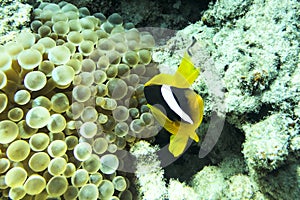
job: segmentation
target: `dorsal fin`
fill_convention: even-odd
[[[187,52],[185,52],[184,56],[176,72],[175,77],[178,76],[183,76],[185,80],[186,80],[189,85],[191,85],[199,75],[199,70],[195,68],[190,56],[189,56]]]
[[[192,62],[190,57],[187,52],[186,52],[175,74],[171,75],[172,74],[159,74],[155,76],[146,83],[145,82],[145,86],[152,85],[164,85],[162,84],[169,85],[179,88],[189,88],[191,85],[199,75],[199,70],[195,68],[193,63]]]

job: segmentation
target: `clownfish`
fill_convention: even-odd
[[[154,117],[163,128],[172,134],[170,138],[170,143],[168,148],[175,158],[182,154],[186,147],[189,137],[198,143],[199,138],[195,131],[200,126],[203,116],[204,104],[200,95],[190,88],[192,84],[199,75],[199,70],[195,68],[188,51],[184,55],[184,56],[175,74],[159,74],[155,76],[147,82],[145,84],[144,89],[144,93],[148,106]]]

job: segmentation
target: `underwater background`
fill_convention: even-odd
[[[256,199],[265,200],[298,199],[300,195],[300,94],[299,33],[300,2],[296,0],[271,0],[159,1],[115,0],[57,1],[1,0],[0,5],[0,188],[0,199],[60,199],[151,200]],[[143,92],[145,83],[159,73],[174,74],[193,38],[197,39],[191,58],[200,75],[191,87],[204,100],[204,114],[202,122],[196,132],[201,140],[197,143],[189,139],[187,151],[175,158],[168,150],[170,134],[159,126],[149,109]]]

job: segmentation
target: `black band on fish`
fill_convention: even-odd
[[[149,85],[151,86],[146,86],[144,89],[145,98],[146,98],[148,104],[153,105],[159,104],[165,109],[160,111],[164,112],[168,118],[173,121],[183,121],[187,123],[192,124],[194,123],[191,117],[190,116],[190,112],[188,104],[188,100],[185,96],[185,90],[189,90],[191,89],[187,89],[177,88],[165,85],[161,86],[162,85]]]
[[[171,89],[171,86],[166,85],[162,85],[161,88],[161,93],[166,103],[167,103],[171,110],[172,110],[183,120],[191,124],[193,124],[193,121],[179,105],[175,98],[173,93]]]

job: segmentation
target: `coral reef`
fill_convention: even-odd
[[[30,12],[32,8],[30,5],[24,3],[24,1],[20,0],[14,1],[8,0],[4,0],[0,2],[0,18],[1,22],[0,27],[0,44],[2,44],[13,39],[20,30],[23,30],[28,29],[28,25],[30,22]]]
[[[176,180],[170,180],[169,184],[166,184],[166,181],[164,177],[164,171],[160,165],[161,163],[156,153],[160,149],[156,146],[151,146],[148,142],[140,141],[135,143],[131,150],[132,154],[136,157],[136,171],[137,183],[139,190],[139,195],[138,199],[169,199],[176,200],[185,199],[190,200],[195,199],[199,199],[200,195],[191,188],[183,184]]]
[[[253,125],[244,125],[244,131],[246,136],[246,140],[243,145],[244,146],[243,153],[248,166],[252,171],[254,167],[255,173],[260,170],[261,174],[264,170],[267,171],[271,171],[280,167],[286,161],[288,154],[288,145],[289,137],[288,124],[292,122],[292,119],[281,114],[273,114],[266,119],[257,123]],[[276,124],[276,126],[273,125]]]
[[[292,199],[300,195],[299,180],[299,95],[299,27],[296,23],[299,19],[298,11],[300,6],[299,2],[291,0],[282,2],[276,0],[268,1],[218,1],[203,14],[201,21],[191,25],[180,31],[163,47],[158,48],[153,56],[155,61],[161,62],[160,71],[172,73],[176,68],[183,52],[190,43],[192,36],[196,38],[200,47],[197,51],[199,57],[194,60],[201,69],[202,73],[194,87],[205,100],[205,116],[203,124],[199,127],[199,134],[203,136],[201,140],[205,141],[205,134],[213,122],[211,117],[214,112],[216,101],[212,95],[216,92],[210,88],[216,87],[209,81],[211,73],[220,78],[221,85],[224,96],[226,123],[218,142],[206,158],[213,166],[205,167],[190,181],[190,185],[204,199]],[[177,169],[169,168],[173,170],[189,170],[192,166],[178,165]],[[233,165],[233,155],[238,164]],[[189,156],[185,154],[182,159]],[[218,189],[216,192],[210,188]],[[217,113],[222,117],[222,113]],[[200,141],[200,150],[202,145]],[[291,173],[287,174],[289,169]]]
[[[156,147],[151,147],[149,143],[142,141],[135,144],[131,149],[131,151],[136,158],[138,160],[136,161],[137,165],[136,177],[138,178],[138,182],[140,195],[139,199],[163,199],[166,194],[166,188],[163,175],[165,175],[160,165],[160,162],[156,153],[159,149]]]

